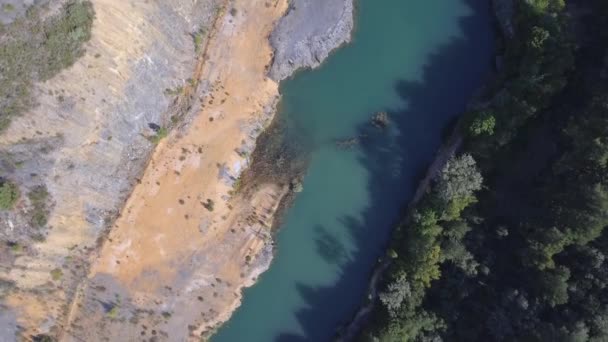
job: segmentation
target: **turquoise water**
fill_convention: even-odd
[[[349,319],[363,300],[369,276],[403,207],[412,195],[418,179],[440,145],[442,132],[463,110],[467,101],[491,70],[493,46],[493,32],[488,0],[359,0],[357,4],[357,26],[352,43],[337,51],[319,69],[300,72],[281,85],[282,99],[279,114],[288,122],[287,135],[295,140],[311,154],[311,161],[304,182],[304,189],[287,213],[277,239],[277,253],[271,267],[252,288],[245,290],[243,304],[213,338],[215,342],[232,341],[327,341],[333,337],[337,327]],[[386,111],[392,121],[384,131],[370,124],[370,116],[376,111]],[[360,144],[350,149],[339,149],[334,141],[359,136]]]

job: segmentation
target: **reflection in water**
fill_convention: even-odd
[[[345,248],[341,241],[334,236],[329,232],[322,225],[317,225],[314,229],[316,234],[319,235],[315,239],[318,254],[329,264],[340,264],[344,263],[346,255]]]

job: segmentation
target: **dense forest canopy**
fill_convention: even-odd
[[[428,191],[394,233],[388,256],[393,259],[387,272],[371,322],[359,339],[368,341],[608,341],[608,230],[608,121],[608,1],[520,0],[516,2],[515,35],[503,43],[505,65],[486,92],[484,101],[464,116],[459,128],[465,141],[458,154],[449,161]]]

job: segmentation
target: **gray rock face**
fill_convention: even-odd
[[[8,24],[14,21],[15,19],[24,15],[28,7],[34,3],[34,0],[0,0],[0,23],[4,24]]]
[[[298,69],[306,67],[316,68],[328,55],[331,51],[340,45],[349,41],[353,27],[353,0],[292,0],[288,12],[280,21],[270,37],[271,44],[275,50],[275,57],[269,75],[273,80],[280,81],[288,77]]]
[[[52,322],[62,315],[61,308],[74,292],[77,285],[87,274],[78,270],[86,270],[89,252],[96,248],[98,239],[122,208],[154,148],[154,144],[145,138],[154,135],[149,123],[167,127],[174,110],[176,95],[171,95],[165,90],[180,88],[192,76],[197,59],[192,33],[209,28],[219,5],[220,0],[199,0],[117,1],[91,0],[96,13],[91,40],[85,44],[86,53],[73,65],[46,82],[36,84],[32,90],[37,104],[22,115],[13,119],[10,126],[0,136],[0,176],[18,184],[22,195],[12,211],[0,210],[0,286],[2,281],[14,283],[10,291],[21,291],[30,302],[44,303],[44,319],[37,321],[19,308],[13,311],[22,328],[45,332],[41,327],[44,322]],[[33,227],[30,221],[33,206],[27,194],[37,186],[43,186],[48,190],[47,209],[48,223]],[[5,337],[17,333],[6,314],[0,317],[0,341],[14,341]],[[49,5],[41,9],[43,16],[49,16],[67,0],[43,0]],[[22,0],[21,5],[10,7],[15,13],[13,17],[0,16],[0,22],[6,22],[23,12],[23,6],[33,1]],[[56,268],[62,270],[62,278],[53,280],[50,272]],[[18,244],[20,251],[12,251],[6,247],[6,241]],[[78,260],[79,266],[67,265],[66,260]],[[0,6],[9,2],[0,0]]]
[[[0,314],[0,341],[11,341],[15,339],[15,331],[19,328],[17,323],[15,314],[9,311],[2,311]]]
[[[515,12],[515,8],[513,0],[493,0],[493,6],[494,12],[499,24],[502,33],[505,38],[512,38],[514,35],[514,30],[513,19]]]

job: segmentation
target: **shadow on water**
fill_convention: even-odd
[[[304,341],[325,341],[332,338],[327,335],[351,318],[358,306],[364,301],[369,277],[374,265],[382,254],[390,233],[408,199],[412,197],[419,175],[431,161],[441,142],[441,131],[465,109],[467,102],[489,74],[492,62],[493,38],[489,1],[475,0],[465,0],[466,4],[473,10],[472,14],[459,20],[463,35],[438,49],[428,60],[424,69],[423,80],[414,82],[403,80],[396,82],[395,88],[403,101],[403,108],[386,108],[392,123],[384,130],[367,123],[359,127],[359,136],[364,136],[360,146],[361,155],[359,162],[370,173],[367,188],[370,200],[360,219],[348,216],[341,219],[355,245],[355,251],[347,254],[339,240],[322,226],[315,227],[317,253],[328,263],[341,266],[339,280],[330,287],[313,288],[302,284],[297,284],[298,290],[308,305],[295,314],[306,336],[284,333],[274,339],[281,342]]]
[[[315,244],[317,248],[317,253],[328,263],[334,265],[338,265],[343,263],[347,257],[344,245],[340,240],[330,233],[327,229],[320,225],[319,225],[314,228],[316,237],[315,240]]]

